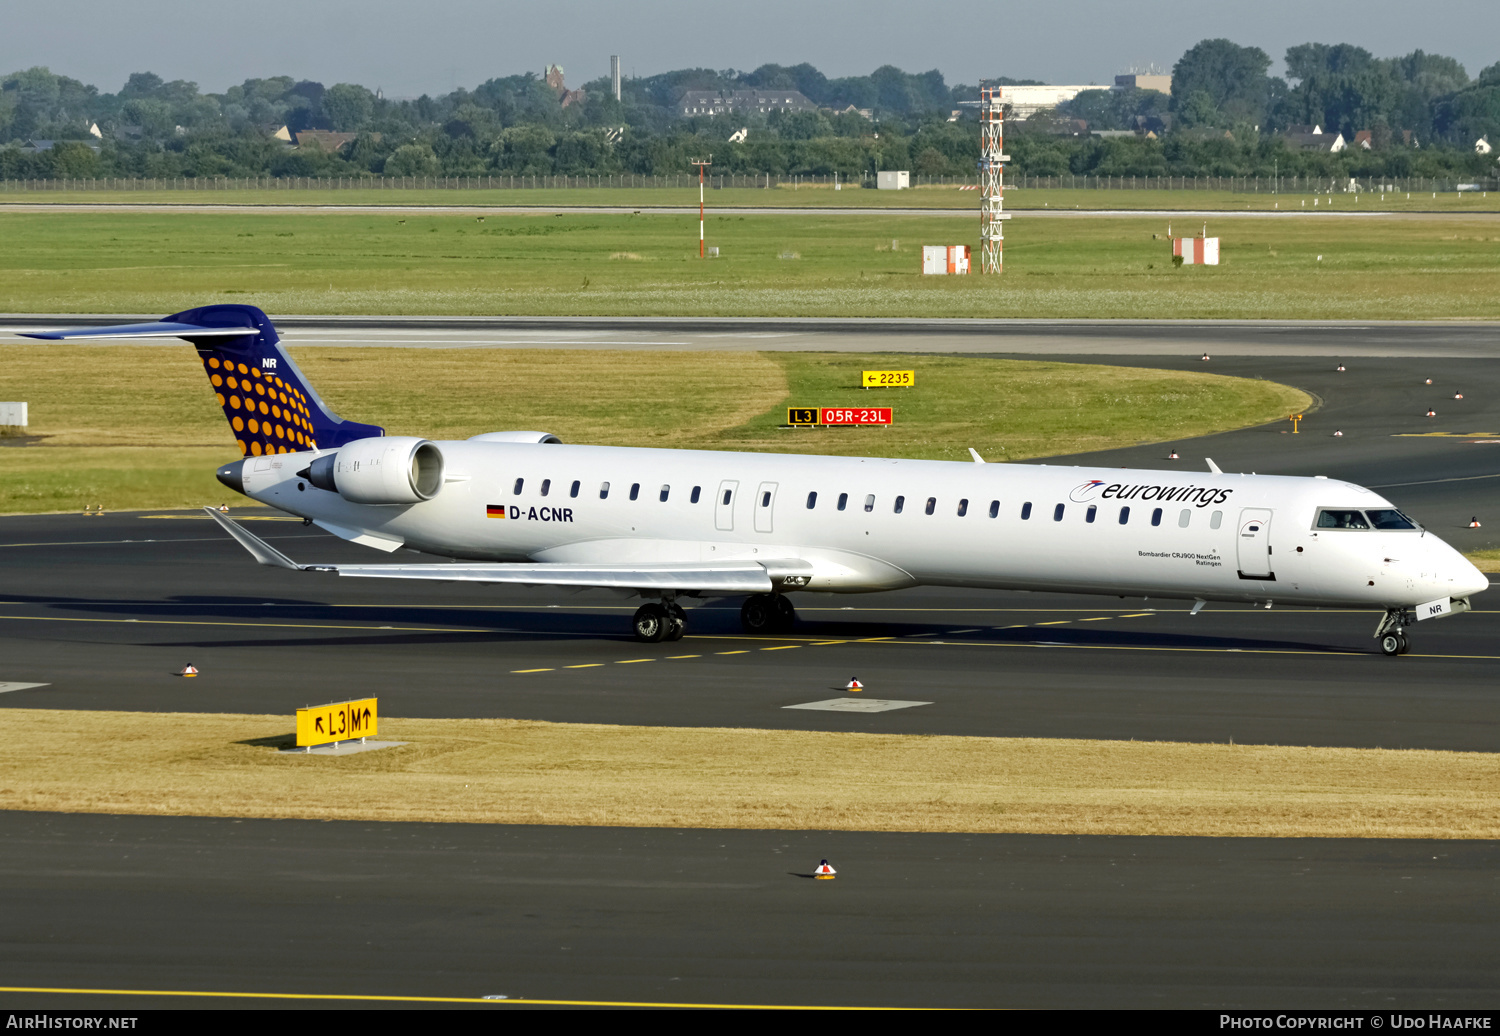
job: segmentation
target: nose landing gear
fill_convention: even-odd
[[[1383,654],[1391,656],[1407,653],[1409,646],[1406,629],[1414,618],[1406,609],[1388,609],[1377,629],[1375,636],[1378,640]]]

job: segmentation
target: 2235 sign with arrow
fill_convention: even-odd
[[[299,709],[296,715],[296,747],[313,747],[334,742],[373,736],[377,734],[377,699],[373,697]]]

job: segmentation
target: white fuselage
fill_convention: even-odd
[[[313,521],[347,539],[388,550],[401,547],[464,560],[610,563],[798,560],[810,574],[801,589],[853,593],[925,585],[1060,591],[1228,601],[1276,601],[1363,607],[1408,607],[1446,597],[1460,598],[1488,587],[1487,578],[1438,537],[1419,529],[1391,531],[1316,528],[1320,508],[1390,508],[1380,495],[1342,481],[1299,477],[463,441],[441,442],[446,480],[433,499],[409,505],[358,505],[296,477],[317,454],[299,453],[245,459],[242,478],[247,496]]]

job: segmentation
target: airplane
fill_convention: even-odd
[[[271,320],[253,305],[221,304],[191,309],[150,323],[27,332],[40,339],[181,337],[194,346],[244,457],[217,468],[218,481],[257,502],[298,516],[343,539],[388,553],[403,549],[448,559],[448,564],[300,564],[211,508],[205,508],[261,565],[341,576],[612,589],[645,599],[631,620],[635,638],[645,642],[681,639],[687,624],[683,603],[744,595],[740,621],[747,632],[783,632],[797,619],[791,593],[863,593],[919,586],[963,587],[1192,600],[1194,616],[1209,601],[1381,609],[1375,637],[1386,656],[1405,653],[1414,623],[1468,611],[1471,595],[1488,588],[1488,579],[1455,550],[1368,488],[1335,479],[1224,473],[1209,459],[1207,473],[1031,465],[960,462],[566,445],[547,431],[496,431],[453,442],[396,435],[334,415],[283,348]]]

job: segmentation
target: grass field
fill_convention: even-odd
[[[348,189],[120,190],[0,191],[0,205],[50,204],[384,206],[584,206],[640,208],[698,206],[699,196],[698,186],[675,188],[577,188],[424,190]],[[1330,195],[1314,195],[1310,190],[1248,193],[1224,190],[1096,189],[1011,188],[1005,190],[1006,209],[1161,210],[1276,211],[1294,209],[1321,210],[1330,204]],[[834,207],[845,208],[921,208],[978,210],[979,192],[952,186],[922,186],[899,192],[845,186],[836,192],[831,185],[783,184],[769,189],[731,188],[704,191],[709,209]],[[1500,192],[1382,192],[1338,193],[1331,197],[1333,211],[1376,211],[1453,213],[1500,212]]]
[[[486,823],[716,828],[1047,833],[1102,835],[1492,839],[1500,836],[1500,756],[1480,753],[655,727],[488,720],[380,719],[380,738],[409,744],[341,758],[281,754],[275,749],[292,744],[290,716],[5,709],[6,751],[0,758],[0,809],[145,814]]]
[[[250,301],[272,314],[446,314],[994,317],[1500,319],[1500,222],[1490,216],[1451,216],[1394,220],[1237,219],[1207,226],[1223,238],[1223,266],[1173,268],[1167,234],[1200,233],[1205,220],[1151,216],[1015,220],[1006,229],[1006,271],[1001,277],[922,277],[921,245],[976,242],[977,226],[936,215],[715,215],[708,223],[708,242],[721,250],[718,259],[698,260],[696,215],[527,214],[509,215],[293,213],[42,213],[0,212],[0,312],[165,313],[214,301]]]
[[[991,460],[1011,460],[1192,436],[1274,420],[1311,404],[1307,395],[1279,384],[1205,374],[964,357],[801,353],[375,349],[293,348],[293,357],[341,416],[384,424],[391,433],[453,439],[508,428],[547,429],[569,442],[967,460],[971,445]],[[100,503],[110,510],[242,502],[213,478],[213,466],[237,455],[232,436],[190,346],[109,346],[39,343],[0,346],[0,398],[29,400],[32,435],[43,437],[41,446],[0,447],[0,513],[61,511]],[[783,430],[786,406],[869,405],[875,397],[897,410],[891,428]],[[860,370],[870,367],[918,370],[917,387],[872,394],[857,387]]]

